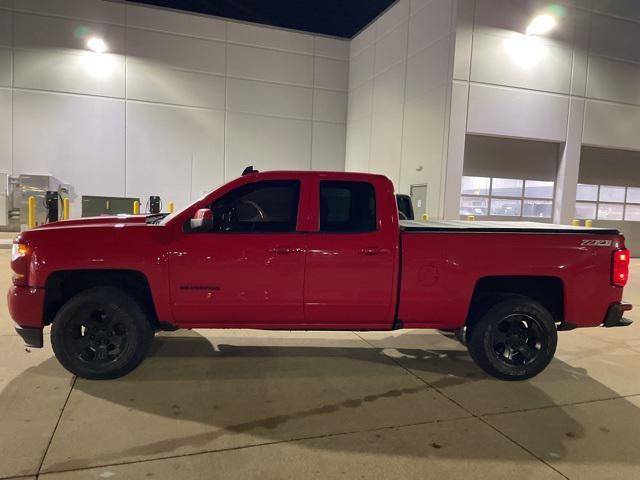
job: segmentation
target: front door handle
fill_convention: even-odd
[[[302,251],[302,249],[298,248],[291,247],[285,246],[279,246],[273,248],[269,250],[271,253],[280,254],[286,254],[297,253]]]
[[[364,248],[360,250],[360,253],[364,255],[375,255],[386,254],[390,252],[390,250],[376,247],[367,247],[369,248]]]

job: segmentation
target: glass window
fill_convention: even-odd
[[[594,220],[596,217],[596,207],[597,209],[596,203],[585,203],[577,202],[575,209],[575,219],[589,219]]]
[[[249,184],[235,189],[213,203],[212,210],[214,219],[212,231],[219,232],[239,232],[243,233],[256,232],[294,232],[296,228],[300,185],[298,181],[263,181]]]
[[[462,195],[488,195],[490,187],[490,178],[486,177],[462,176],[462,187],[461,191]]]
[[[323,181],[320,185],[320,230],[326,232],[363,232],[376,230],[376,216],[375,193],[374,188],[371,184],[363,182]]]
[[[490,211],[491,215],[502,216],[521,216],[521,210],[522,202],[521,200],[501,199],[492,198],[491,203],[491,207]]]
[[[525,198],[523,208],[523,216],[526,217],[549,218],[552,216],[552,202],[548,200],[526,200]]]
[[[602,185],[600,188],[599,201],[604,202],[618,202],[623,203],[625,200],[625,192],[626,188],[618,186],[609,186]]]
[[[584,184],[577,184],[577,194],[576,199],[579,201],[597,201],[598,197],[598,185]]]
[[[492,196],[520,197],[522,196],[522,192],[523,180],[515,179],[498,178],[494,178],[492,184]]]
[[[469,216],[467,215],[482,216],[488,216],[488,206],[489,202],[487,197],[461,197],[460,204],[460,215]]]
[[[524,196],[527,197],[551,199],[553,198],[554,188],[554,182],[548,181],[526,180],[525,183],[525,192]],[[526,211],[526,205],[525,208]]]
[[[597,218],[600,220],[623,220],[623,212],[624,206],[621,204],[615,204],[600,203],[598,206],[598,213]]]
[[[640,203],[640,188],[634,187],[628,187],[627,189],[627,193],[626,200],[628,203]]]
[[[640,221],[640,205],[627,205],[625,209],[624,220],[629,221]]]

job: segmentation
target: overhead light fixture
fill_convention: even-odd
[[[530,23],[527,28],[526,33],[527,36],[534,35],[543,35],[547,33],[557,26],[557,22],[555,17],[549,14],[542,14],[535,17]]]
[[[97,37],[93,37],[87,40],[87,47],[94,52],[99,54],[103,53],[107,51],[107,46],[103,39]]]

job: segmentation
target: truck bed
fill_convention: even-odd
[[[422,222],[407,220],[400,220],[400,229],[404,232],[459,232],[482,233],[551,233],[574,234],[588,234],[619,235],[618,229],[598,228],[591,228],[544,223],[520,221],[476,221],[454,220],[430,220],[427,222]]]

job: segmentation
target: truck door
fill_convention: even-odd
[[[305,261],[305,235],[296,231],[300,196],[300,180],[264,180],[247,184],[225,194],[211,205],[214,219],[210,231],[185,232],[170,254],[170,277],[173,313],[177,323],[211,326],[257,326],[261,324],[271,327],[299,322],[303,319],[303,288]]]
[[[321,180],[317,185],[319,219],[318,232],[308,233],[306,267],[304,291],[305,323],[325,328],[358,328],[381,329],[390,328],[394,319],[398,251],[398,217],[391,183],[386,180],[380,184],[388,187],[383,193],[368,182],[341,180]]]

